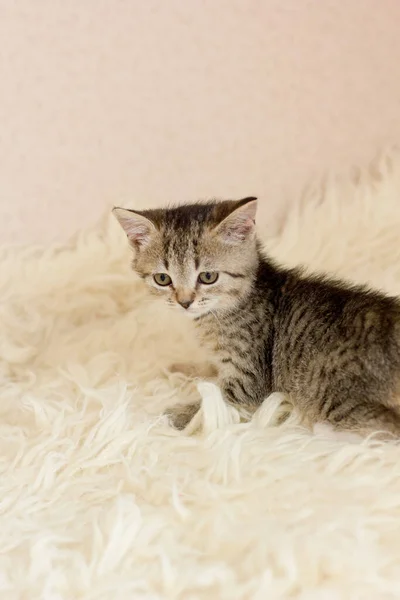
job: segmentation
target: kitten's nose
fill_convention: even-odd
[[[179,300],[178,302],[184,309],[188,309],[193,302],[193,300]]]

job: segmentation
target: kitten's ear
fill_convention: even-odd
[[[149,244],[151,237],[157,232],[155,225],[148,218],[141,214],[131,210],[115,207],[112,212],[119,222],[131,242],[138,248],[144,247]]]
[[[222,237],[225,242],[233,244],[241,243],[250,237],[255,234],[255,219],[257,208],[257,198],[251,197],[239,201],[237,206],[215,229],[216,233]]]

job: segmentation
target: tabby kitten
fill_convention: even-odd
[[[255,233],[256,197],[235,201],[208,202],[165,209],[138,211],[115,208],[114,213],[125,231],[134,250],[133,268],[141,276],[151,292],[172,308],[194,319],[202,342],[206,344],[218,374],[218,382],[226,401],[254,411],[272,391],[280,391],[286,394],[309,426],[324,422],[339,430],[350,430],[365,434],[375,430],[400,434],[400,301],[378,292],[317,276],[303,276],[300,270],[281,268],[263,254]],[[180,429],[185,427],[199,408],[197,404],[178,405],[169,411],[174,424]]]

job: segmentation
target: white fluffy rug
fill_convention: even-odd
[[[0,467],[0,599],[84,600],[171,599],[175,600],[387,599],[400,597],[400,447],[395,443],[335,441],[297,427],[294,418],[283,426],[274,426],[280,400],[276,395],[267,399],[251,423],[239,424],[235,411],[225,410],[214,387],[199,385],[204,398],[204,433],[190,435],[172,430],[160,415],[167,404],[197,396],[196,384],[166,370],[169,362],[197,357],[188,321],[179,322],[150,305],[141,285],[129,271],[129,250],[119,226],[109,217],[98,230],[84,233],[69,246],[52,249],[4,249],[0,254]],[[309,190],[288,215],[280,234],[266,244],[274,256],[291,265],[300,262],[360,281],[368,281],[400,295],[400,158],[393,155],[383,158],[374,168],[346,183],[333,180]]]

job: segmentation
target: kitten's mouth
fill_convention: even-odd
[[[201,307],[199,306],[195,307],[191,306],[189,307],[181,310],[181,313],[185,315],[190,318],[197,318],[201,316],[203,316],[209,313],[211,309],[208,307]]]
[[[196,305],[191,305],[186,308],[186,307],[181,306],[177,303],[169,300],[167,302],[168,307],[173,309],[179,311],[179,313],[193,319],[203,316],[210,313],[215,309],[215,305],[208,303],[205,305],[198,304]]]
[[[182,311],[183,313],[184,314],[190,318],[196,317],[203,313],[202,312],[202,311],[198,309],[190,307]]]

